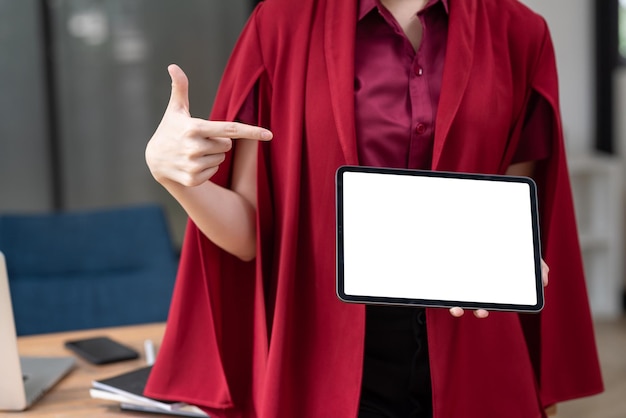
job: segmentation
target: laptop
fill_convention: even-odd
[[[35,403],[71,370],[74,365],[74,357],[20,357],[18,353],[17,339],[10,295],[8,277],[4,254],[0,251],[0,369],[2,373],[0,380],[0,410],[17,411],[25,410]]]
[[[407,306],[481,308],[504,311],[537,312],[543,308],[544,300],[541,272],[541,255],[536,186],[532,179],[527,177],[344,166],[339,168],[336,175],[337,220],[337,295],[343,302]]]

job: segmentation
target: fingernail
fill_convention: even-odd
[[[262,139],[267,140],[272,139],[272,133],[268,131],[262,131],[261,136]]]

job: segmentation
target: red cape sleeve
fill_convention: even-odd
[[[218,248],[204,236],[190,219],[186,230],[178,273],[163,341],[145,391],[145,395],[161,399],[187,402],[209,410],[213,416],[240,417],[251,388],[253,354],[254,322],[259,320],[263,310],[258,298],[258,290],[255,284],[255,262],[244,262]],[[215,120],[233,120],[264,70],[255,21],[257,8],[246,25],[229,61],[219,88],[211,117]],[[232,158],[228,157],[212,180],[227,187],[230,183]]]
[[[546,406],[559,402],[600,392],[603,388],[586,288],[564,145],[559,109],[557,71],[552,43],[547,28],[544,43],[537,62],[537,66],[531,86],[549,102],[555,122],[550,157],[538,164],[535,178],[538,183],[543,254],[545,260],[550,267],[550,281],[545,290],[546,306],[540,315],[521,317],[538,381],[542,403]]]

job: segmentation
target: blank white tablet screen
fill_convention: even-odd
[[[343,173],[343,209],[342,241],[343,259],[343,290],[346,295],[409,299],[472,302],[488,304],[523,305],[537,306],[536,255],[533,228],[530,184],[523,182],[499,181],[412,175],[402,175],[349,171]]]

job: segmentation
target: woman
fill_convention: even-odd
[[[191,218],[184,244],[180,271],[164,342],[146,393],[151,396],[197,403],[215,417],[541,417],[545,406],[567,399],[599,392],[602,388],[583,279],[559,119],[556,71],[550,38],[544,20],[513,0],[464,0],[308,1],[268,0],[257,7],[242,34],[224,76],[210,121],[189,118],[186,77],[178,67],[171,66],[172,96],[162,122],[147,147],[146,158],[153,175],[183,206]],[[471,172],[532,175],[539,184],[544,257],[553,271],[543,314],[534,317],[480,311],[462,317],[462,310],[379,309],[340,303],[334,293],[334,172],[343,163]],[[230,138],[271,139],[269,143]],[[219,122],[239,119],[249,125]]]

